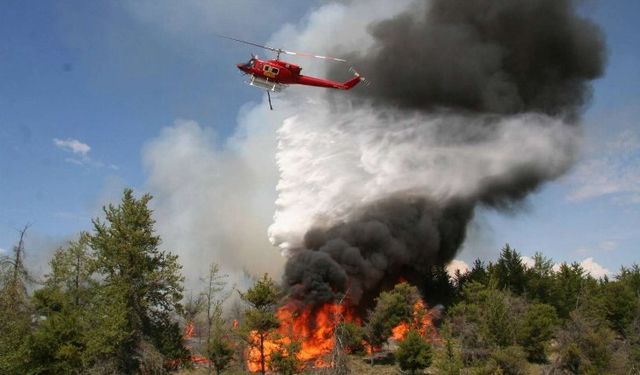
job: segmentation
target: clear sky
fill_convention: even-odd
[[[0,252],[9,250],[17,239],[17,229],[30,222],[31,260],[40,265],[58,243],[91,226],[91,218],[98,216],[101,205],[117,197],[125,185],[144,192],[150,177],[142,162],[143,148],[177,119],[194,120],[217,134],[216,142],[223,142],[235,132],[239,117],[248,106],[263,100],[260,91],[246,87],[234,65],[247,59],[251,49],[214,38],[215,33],[228,34],[263,43],[286,23],[296,24],[321,1],[183,1],[179,2],[142,0],[127,2],[7,0],[0,2]],[[582,156],[570,174],[548,184],[529,198],[523,209],[508,215],[480,210],[460,259],[470,262],[478,256],[491,260],[506,241],[528,256],[539,250],[557,261],[584,261],[591,267],[603,267],[613,273],[622,265],[640,261],[640,126],[640,29],[637,24],[640,2],[633,0],[586,1],[580,11],[594,20],[605,30],[610,58],[604,77],[595,82],[592,102],[583,119],[585,139]]]

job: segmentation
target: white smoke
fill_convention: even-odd
[[[230,274],[232,282],[243,283],[243,273],[257,275],[266,272],[279,275],[283,260],[267,240],[266,229],[270,222],[275,196],[274,187],[277,175],[272,156],[275,151],[274,126],[282,120],[275,116],[266,116],[260,109],[256,108],[240,119],[240,126],[235,136],[222,143],[216,137],[215,133],[193,121],[179,120],[172,126],[165,128],[157,138],[149,142],[143,151],[143,161],[149,173],[147,188],[154,197],[152,203],[157,221],[157,230],[163,240],[163,247],[178,254],[189,286],[205,275],[211,262],[220,264],[224,272]]]
[[[314,224],[330,225],[347,219],[357,208],[388,196],[405,193],[438,201],[446,201],[452,198],[471,198],[477,196],[491,182],[507,179],[524,169],[544,179],[551,179],[563,173],[573,163],[579,140],[577,129],[545,115],[527,114],[504,117],[486,124],[487,118],[456,115],[433,115],[415,114],[410,116],[396,111],[365,106],[350,108],[346,105],[336,108],[327,103],[320,104],[300,115],[288,118],[278,132],[279,144],[277,158],[280,174],[276,216],[270,231],[271,241],[285,249],[300,246],[305,232]]]

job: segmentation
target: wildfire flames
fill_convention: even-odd
[[[433,324],[434,315],[427,307],[423,301],[419,299],[413,306],[412,318],[412,322],[402,322],[392,329],[392,334],[391,338],[396,341],[402,341],[411,328],[415,329],[423,336],[433,341],[437,339],[437,333]]]
[[[326,304],[317,309],[309,307],[300,308],[291,302],[279,308],[276,314],[280,324],[277,334],[278,338],[265,340],[264,345],[264,351],[267,361],[271,354],[292,343],[293,340],[301,343],[301,348],[297,355],[298,359],[305,363],[313,363],[313,367],[320,368],[327,367],[331,364],[323,358],[333,350],[335,343],[335,329],[338,321],[353,322],[357,321],[349,308],[339,304]],[[248,369],[253,372],[260,371],[261,366],[259,345],[254,345],[249,349],[247,365]],[[259,335],[255,332],[251,332],[251,340],[255,343],[259,343]]]
[[[183,336],[184,341],[188,341],[195,337],[195,327],[193,321],[188,321],[184,329]],[[189,355],[189,360],[193,363],[199,363],[206,364],[210,362],[206,357],[199,355]],[[192,350],[191,345],[186,345],[187,349],[191,351]]]
[[[361,324],[361,320],[348,305],[329,303],[315,309],[309,306],[299,307],[294,302],[289,302],[278,309],[276,316],[281,324],[276,333],[271,335],[263,343],[266,365],[268,369],[269,359],[272,353],[279,351],[293,342],[298,342],[302,345],[296,357],[306,365],[311,365],[316,368],[323,368],[331,366],[329,355],[334,350],[336,326],[340,321]],[[393,328],[391,340],[402,341],[411,328],[416,329],[425,337],[431,340],[435,340],[437,334],[433,324],[433,315],[428,309],[423,301],[419,300],[415,303],[413,310],[413,317],[411,322],[402,322]],[[247,358],[247,368],[252,372],[259,372],[261,368],[261,357],[258,343],[260,339],[257,332],[251,332],[250,339],[254,344],[248,349]]]

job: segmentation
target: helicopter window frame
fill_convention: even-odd
[[[270,68],[272,68],[268,65],[264,65],[263,70],[266,72],[270,72]]]
[[[272,66],[271,71],[274,75],[278,75],[279,71],[279,69],[275,67],[273,67]]]

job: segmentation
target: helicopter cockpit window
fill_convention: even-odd
[[[250,67],[253,67],[255,65],[255,61],[254,59],[250,59],[248,63],[246,64]]]

